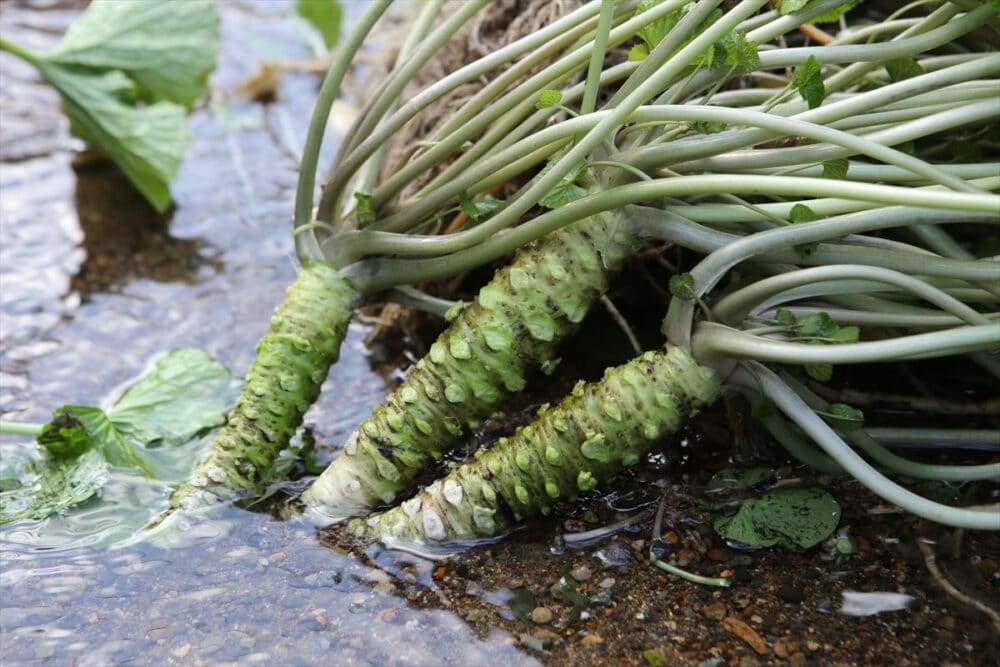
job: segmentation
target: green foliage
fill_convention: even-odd
[[[822,177],[831,179],[840,180],[845,180],[849,169],[849,160],[846,158],[842,158],[828,161],[822,162]]]
[[[926,71],[913,57],[905,57],[885,62],[885,68],[892,82],[896,82],[924,74]]]
[[[27,59],[60,94],[73,132],[114,162],[157,211],[164,211],[171,203],[169,184],[176,174],[191,136],[185,120],[186,109],[203,94],[208,74],[213,70],[219,46],[217,14],[210,0],[122,2],[110,0],[94,0],[69,29],[60,44],[50,52],[36,54],[21,50],[15,51]]]
[[[672,296],[686,301],[690,301],[696,298],[695,283],[693,275],[688,273],[674,275],[670,278],[669,287]]]
[[[334,48],[339,40],[341,29],[343,10],[341,4],[338,0],[298,0],[296,6],[297,14],[315,28],[321,36],[327,49],[330,50]]]
[[[560,90],[547,89],[541,91],[535,106],[538,110],[555,107],[561,104],[562,98],[562,94]]]
[[[694,66],[707,66],[713,69],[725,66],[732,67],[741,67],[748,71],[756,69],[759,65],[758,45],[741,34],[730,32],[725,35],[704,53],[693,61]],[[629,54],[629,61],[643,61],[696,4],[691,2],[643,27],[637,34],[643,43],[633,47]],[[678,44],[678,51],[722,17],[722,10],[715,10]],[[636,11],[638,15],[662,3],[664,0],[644,0]]]
[[[38,476],[32,483],[0,492],[0,525],[23,519],[39,520],[83,502],[98,492],[109,479],[110,466],[98,450],[92,449],[75,458],[67,459],[50,459],[32,462],[28,469]]]
[[[837,21],[846,12],[860,4],[863,0],[850,0],[847,2],[842,3],[834,8],[811,19],[811,23],[829,23]],[[777,5],[780,13],[785,15],[804,12],[818,4],[822,0],[780,0]]]
[[[831,495],[822,489],[773,489],[760,496],[743,502],[736,514],[730,517],[720,517],[715,520],[714,527],[718,534],[726,539],[757,547],[779,546],[792,550],[805,550],[827,539],[837,527],[840,517],[840,506]]]
[[[111,423],[131,438],[146,446],[160,444],[175,446],[188,441],[207,429],[224,424],[226,410],[231,406],[237,394],[238,386],[227,369],[203,352],[193,349],[179,349],[170,352],[156,360],[150,371],[132,386],[108,412]]]
[[[751,489],[773,486],[776,480],[781,477],[789,475],[789,470],[785,468],[776,469],[768,467],[756,467],[745,469],[724,469],[714,474],[707,484],[706,489],[712,491]]]
[[[359,225],[363,227],[375,222],[376,216],[372,202],[372,195],[360,192],[355,192],[354,195],[356,202],[356,212]]]
[[[470,198],[467,192],[464,191],[460,193],[460,206],[462,211],[472,220],[477,221],[490,215],[503,205],[502,201],[490,195],[485,195],[474,200]]]
[[[161,444],[173,446],[184,444],[203,432],[224,422],[226,411],[234,402],[238,386],[227,370],[203,352],[192,349],[180,349],[165,354],[107,411],[92,406],[70,405],[58,408],[37,439],[50,456],[30,462],[25,472],[36,477],[33,482],[0,494],[0,524],[23,518],[40,519],[81,502],[99,491],[114,469],[137,471],[148,477],[159,477],[163,466],[146,447]]]
[[[821,65],[815,56],[810,55],[806,62],[796,68],[793,77],[793,84],[800,95],[807,103],[810,109],[820,106],[825,98],[825,88],[821,74]]]
[[[640,62],[644,60],[648,57],[649,53],[648,47],[643,43],[633,45],[628,54],[628,61],[633,62]]]
[[[855,343],[859,340],[860,331],[858,327],[854,326],[841,327],[825,312],[809,314],[797,319],[792,326],[798,338],[808,343],[817,345],[830,344]],[[829,381],[832,377],[833,367],[829,364],[808,364],[803,366],[806,373],[812,378],[821,382]],[[791,314],[786,311],[785,320]]]
[[[556,185],[552,190],[539,200],[539,205],[551,209],[559,208],[584,197],[588,194],[586,189],[577,185],[575,181],[582,174],[586,167],[586,163],[582,161],[574,166]],[[551,169],[558,160],[551,160],[545,166],[531,181],[532,185],[542,179]]]
[[[208,76],[214,68],[219,42],[218,34],[219,18],[211,1],[206,0],[122,2],[118,0],[94,0],[70,27],[57,47],[40,57],[48,63],[71,67],[81,66],[93,71],[120,71],[136,83],[144,100],[159,101],[164,100],[189,107],[203,94]]]
[[[794,224],[799,224],[813,222],[819,220],[819,216],[810,208],[803,204],[795,204],[790,211],[790,221]],[[820,242],[812,242],[810,243],[796,245],[795,249],[805,257],[811,254],[820,246]]]
[[[721,121],[695,121],[690,124],[691,128],[695,131],[701,134],[712,134],[724,131],[726,128],[726,124]]]
[[[837,428],[845,432],[858,430],[864,426],[864,416],[861,410],[842,403],[835,403],[830,406],[827,415],[831,423]]]

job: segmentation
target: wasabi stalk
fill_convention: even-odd
[[[268,331],[257,346],[257,357],[247,374],[245,387],[235,407],[204,458],[199,462],[188,482],[175,492],[171,502],[175,507],[190,508],[233,499],[241,495],[258,495],[271,480],[272,463],[300,425],[304,413],[316,399],[330,367],[338,359],[340,346],[359,296],[355,288],[334,269],[322,263],[314,263],[303,268],[272,317]]]
[[[315,519],[324,522],[365,512],[380,503],[389,503],[410,486],[422,471],[456,446],[471,429],[524,387],[527,376],[539,367],[555,366],[558,344],[575,330],[595,301],[607,290],[609,280],[640,243],[609,215],[590,218],[553,233],[521,249],[511,264],[499,271],[432,346],[429,355],[416,364],[405,381],[349,438],[343,452],[304,494],[303,499]]]
[[[711,402],[720,394],[720,379],[713,370],[699,365],[684,349],[672,346],[658,352],[648,352],[626,364],[606,371],[602,381],[588,384],[578,383],[573,392],[555,407],[543,407],[532,424],[519,429],[510,439],[502,438],[495,447],[422,490],[417,496],[386,512],[352,522],[351,527],[358,536],[370,535],[390,544],[446,542],[494,536],[524,518],[548,513],[556,500],[573,500],[616,475],[624,466],[635,465],[665,435],[675,432],[701,406]]]

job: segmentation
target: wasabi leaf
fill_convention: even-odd
[[[108,480],[110,467],[100,452],[95,449],[71,459],[50,459],[34,462],[33,467],[38,475],[34,482],[13,489],[0,492],[0,525],[23,519],[42,519],[85,501],[99,491]]]
[[[685,273],[672,276],[669,281],[669,289],[673,297],[686,301],[690,301],[696,298],[695,283],[693,275],[689,273]]]
[[[825,88],[821,74],[821,64],[812,54],[803,64],[796,68],[793,77],[793,83],[800,95],[807,103],[810,109],[820,106],[825,98]]]
[[[36,482],[16,488],[7,479],[0,497],[0,523],[25,518],[40,519],[87,499],[102,487],[113,469],[136,469],[149,478],[163,477],[164,465],[145,447],[158,442],[174,446],[183,444],[209,428],[221,425],[239,390],[228,371],[205,353],[192,349],[178,349],[159,357],[145,374],[107,411],[92,406],[70,405],[59,407],[37,440],[47,451],[47,458],[30,462],[24,472],[38,474]]]
[[[37,441],[56,459],[70,459],[91,451],[98,451],[108,463],[117,467],[130,468],[138,468],[143,474],[152,476],[151,468],[136,447],[128,442],[123,435],[112,423],[105,412],[99,408],[79,405],[69,405],[58,408],[54,413],[53,418],[45,427]]]
[[[846,157],[838,159],[826,161],[822,163],[822,177],[837,180],[842,180],[846,178],[849,168],[849,161]]]
[[[186,122],[184,107],[168,102],[159,102],[140,108],[129,106],[124,74],[115,71],[99,74],[92,71],[39,61],[38,68],[46,80],[61,93],[65,111],[75,133],[114,162],[157,211],[163,212],[172,203],[168,185],[176,175],[186,149],[192,138]]]
[[[896,82],[924,74],[925,70],[913,57],[905,57],[885,62],[885,68],[892,82]]]
[[[343,10],[341,4],[336,0],[298,0],[296,7],[296,12],[319,32],[323,39],[327,49],[334,49],[340,37]]]
[[[779,546],[793,550],[807,549],[827,539],[837,527],[840,517],[840,506],[830,494],[820,489],[774,489],[757,498],[745,501],[733,517],[718,517],[713,524],[716,532],[725,539],[757,547]]]
[[[551,89],[541,90],[535,106],[538,110],[558,106],[562,100],[562,93],[558,90]]]
[[[832,425],[841,430],[846,432],[858,430],[864,425],[864,416],[861,410],[842,403],[830,404],[828,416]]]
[[[155,101],[165,100],[189,107],[203,94],[208,76],[214,68],[219,46],[219,17],[211,0],[186,0],[182,2],[167,0],[144,0],[140,2],[124,2],[120,0],[94,0],[68,29],[59,45],[53,50],[41,55],[42,59],[50,63],[91,68],[95,70],[121,70],[141,88],[144,98]]]
[[[372,195],[360,192],[355,192],[354,196],[357,203],[357,215],[359,224],[363,227],[375,222],[376,216],[373,206],[372,199]]]
[[[45,53],[34,53],[13,45],[7,48],[37,68],[44,78],[60,92],[72,131],[116,164],[142,195],[161,213],[170,205],[169,183],[176,175],[185,150],[192,139],[185,120],[186,111],[203,93],[208,75],[213,70],[219,46],[219,18],[211,0],[148,0],[129,2],[114,0],[94,0],[71,26],[55,49]]]
[[[556,185],[553,189],[539,200],[539,205],[551,209],[559,208],[576,200],[585,197],[588,193],[586,189],[575,184],[575,181],[586,168],[586,164],[582,160],[572,168]],[[547,163],[545,167],[532,179],[531,185],[542,179],[554,165],[557,161],[553,160]]]
[[[203,351],[188,348],[173,350],[156,360],[150,370],[125,393],[108,413],[111,422],[119,429],[146,446],[158,441],[173,446],[187,442],[207,429],[224,424],[226,412],[235,402],[238,388],[228,370]]]

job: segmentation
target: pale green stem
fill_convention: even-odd
[[[937,288],[909,275],[879,267],[847,265],[817,267],[786,273],[759,281],[725,296],[713,305],[713,314],[717,321],[737,327],[743,320],[761,310],[776,305],[771,297],[802,286],[822,285],[828,281],[849,280],[873,281],[887,284],[912,293],[969,324],[990,324],[988,319],[967,305]],[[821,296],[821,286],[809,296]]]
[[[877,471],[848,446],[839,435],[806,405],[801,398],[767,368],[761,364],[751,362],[753,377],[747,381],[748,386],[755,386],[759,381],[765,393],[774,403],[783,412],[850,474],[870,490],[887,501],[919,516],[951,526],[981,530],[999,530],[1000,526],[995,513],[947,506],[929,500],[901,487]]]
[[[835,345],[814,345],[776,340],[755,336],[711,322],[699,322],[692,338],[693,354],[703,362],[712,359],[751,359],[789,364],[850,364],[933,358],[993,349],[1000,340],[1000,323],[961,327],[882,340]]]
[[[340,86],[355,54],[374,25],[388,7],[392,0],[373,0],[340,47],[318,93],[304,144],[295,199],[294,225],[296,229],[312,221],[313,198],[319,155],[332,104],[339,93]],[[297,252],[302,260],[320,257],[316,237],[312,234],[300,234],[295,236]]]
[[[598,90],[600,86],[600,76],[603,69],[603,64],[608,45],[608,39],[615,7],[615,0],[601,0],[600,16],[588,70],[585,89],[580,111],[581,115],[589,114],[595,110]]]
[[[25,423],[5,421],[0,421],[0,433],[37,437],[44,431],[45,424]]]

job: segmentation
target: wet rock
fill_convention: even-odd
[[[730,616],[723,619],[723,628],[728,632],[738,637],[748,644],[754,651],[761,655],[767,654],[769,650],[765,641],[748,625],[743,621],[736,617]]]
[[[772,649],[776,657],[781,658],[788,658],[788,650],[784,642],[780,640],[778,640],[773,643]]]
[[[597,645],[605,643],[603,639],[600,635],[595,634],[587,634],[581,639],[580,644],[584,646],[592,646]]]
[[[611,589],[615,585],[616,581],[613,577],[608,577],[601,580],[597,585],[602,589]]]
[[[573,579],[579,582],[583,582],[589,580],[593,575],[591,568],[586,565],[580,565],[573,568],[570,573]]]
[[[553,617],[552,611],[542,605],[533,609],[530,614],[530,617],[533,622],[539,624],[546,624],[551,622]]]
[[[725,604],[721,602],[716,602],[706,606],[703,613],[706,618],[715,621],[720,621],[726,617],[727,610]]]
[[[698,663],[698,667],[726,667],[727,664],[725,660],[717,657],[713,657],[702,661]]]
[[[724,550],[717,547],[709,549],[706,555],[709,560],[716,562],[723,562],[728,560],[728,556]]]
[[[519,636],[519,641],[522,645],[537,651],[545,651],[545,646],[544,641],[526,633],[521,633]]]
[[[789,664],[793,667],[806,667],[807,663],[805,655],[800,652],[792,654],[789,658]]]
[[[643,657],[646,663],[652,667],[665,667],[668,663],[667,659],[661,649],[648,649],[643,652]]]

